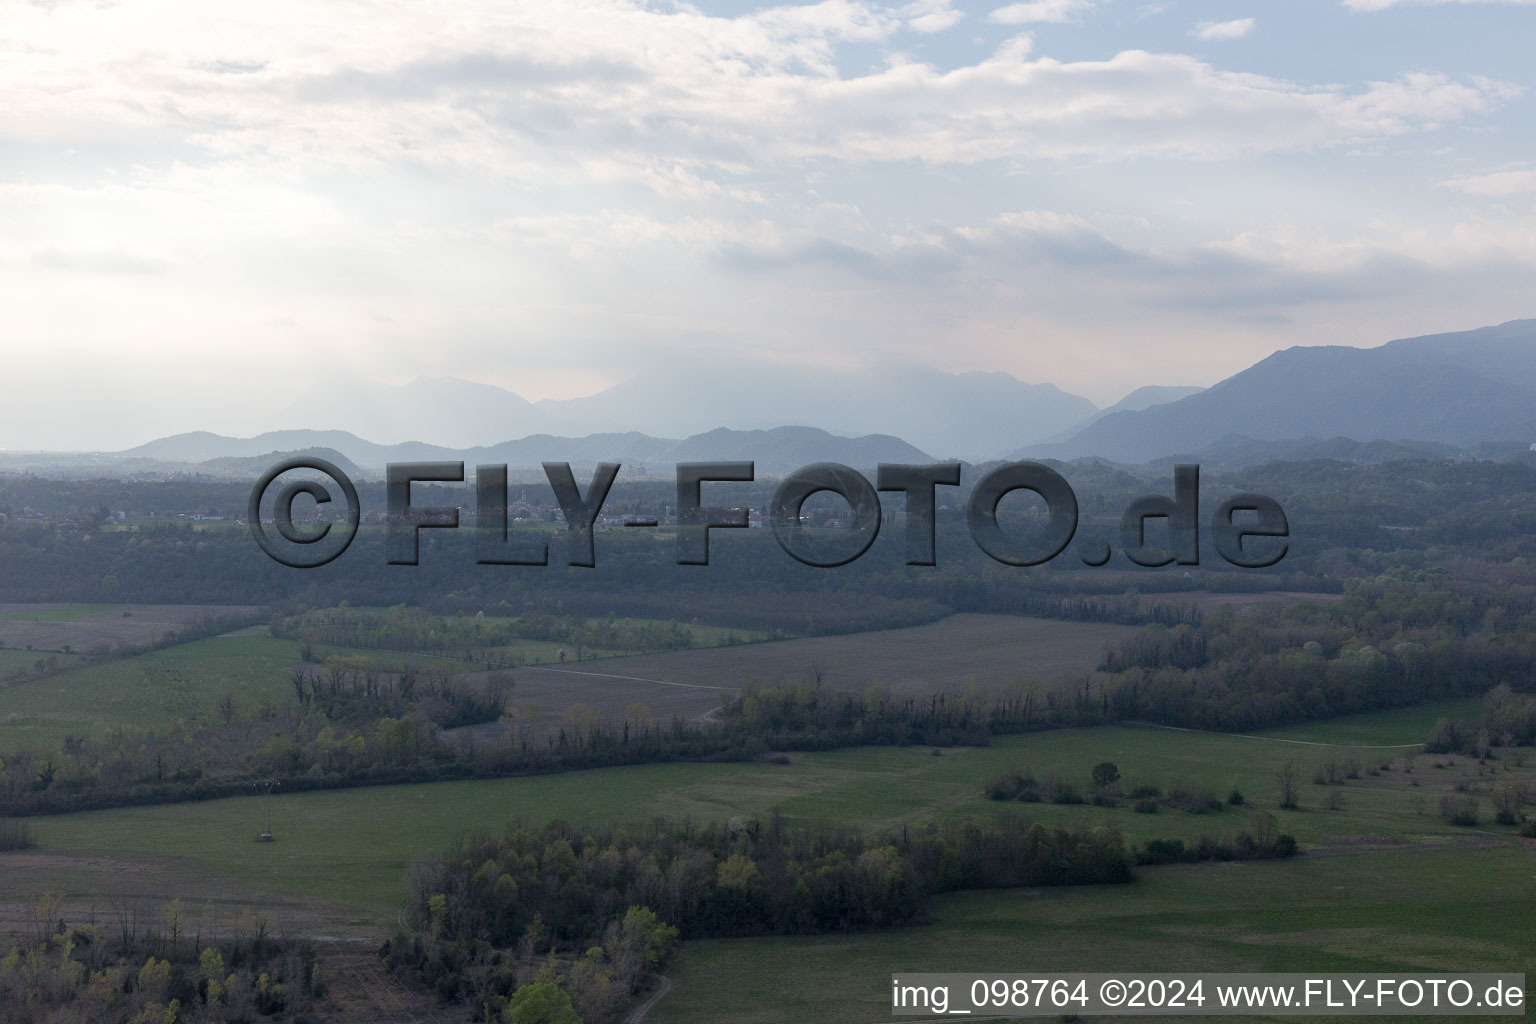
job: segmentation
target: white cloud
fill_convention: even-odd
[[[1450,179],[1440,182],[1441,186],[1470,195],[1498,198],[1527,194],[1536,194],[1536,170],[1510,170]]]
[[[987,16],[994,23],[1010,25],[1032,23],[1060,23],[1073,20],[1080,14],[1096,5],[1097,0],[1028,0],[996,9]]]
[[[282,383],[284,357],[390,375],[548,372],[732,343],[784,359],[835,348],[1089,384],[1094,366],[1123,365],[1118,391],[1144,383],[1146,332],[1185,352],[1225,344],[1244,314],[1290,325],[1246,334],[1258,358],[1282,343],[1381,340],[1414,319],[1465,326],[1528,310],[1536,234],[1524,220],[1439,190],[1443,208],[1374,185],[1372,160],[1402,156],[1406,172],[1445,178],[1471,165],[1495,171],[1440,183],[1468,195],[1515,196],[1534,187],[1505,145],[1530,139],[1515,104],[1516,86],[1472,75],[1428,73],[1316,86],[1306,60],[1263,76],[1178,53],[1121,49],[1142,22],[1093,17],[1066,54],[1005,25],[1071,20],[1095,8],[1082,0],[1016,3],[941,47],[913,35],[951,30],[963,16],[951,0],[829,0],[716,17],[680,0],[457,0],[451,20],[423,5],[265,0],[260,5],[0,0],[0,257],[13,347],[36,354],[14,392],[35,391],[62,358],[101,371],[101,419],[132,420],[149,398],[215,385],[207,409],[236,408],[250,369]],[[47,413],[15,414],[0,406],[0,428],[55,429]],[[1291,233],[1266,224],[1276,208],[1303,222]],[[1377,231],[1361,225],[1396,212],[1403,223]],[[1272,162],[1251,159],[1274,153],[1318,155]],[[216,423],[183,419],[157,432]]]
[[[34,142],[109,141],[131,146],[191,146],[203,156],[268,168],[358,170],[392,165],[491,176],[502,181],[563,184],[598,167],[607,182],[624,173],[655,189],[752,197],[731,178],[818,161],[965,164],[992,159],[1156,156],[1210,160],[1309,149],[1400,134],[1491,111],[1514,90],[1497,82],[1420,73],[1356,88],[1307,86],[1271,77],[1221,70],[1189,56],[1128,50],[1104,60],[1061,61],[1032,55],[1027,36],[1003,42],[988,58],[947,70],[900,61],[858,76],[840,75],[834,58],[839,44],[882,42],[901,29],[901,18],[854,0],[775,8],[736,18],[708,17],[688,7],[669,13],[621,0],[558,0],[468,5],[450,22],[409,6],[394,20],[371,20],[360,7],[303,4],[290,0],[238,8],[143,0],[176,13],[132,18],[122,8],[13,6],[3,15],[8,30],[36,40],[37,48],[0,63],[0,138]],[[1032,16],[1062,16],[1082,3],[1042,0]],[[914,18],[946,18],[947,5],[927,4]]]
[[[965,13],[954,8],[951,0],[915,0],[898,11],[909,29],[924,34],[932,34],[945,31],[957,24],[965,17]]]
[[[1221,41],[1241,38],[1251,33],[1256,23],[1255,18],[1244,18],[1221,22],[1201,22],[1192,29],[1191,35],[1202,41]]]
[[[1343,0],[1343,5],[1352,10],[1372,12],[1384,10],[1396,6],[1433,6],[1455,4],[1501,4],[1511,6],[1536,6],[1536,0]]]

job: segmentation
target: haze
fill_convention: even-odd
[[[425,5],[0,2],[0,270],[5,306],[0,447],[118,449],[182,429],[244,434],[277,427],[349,425],[279,421],[294,399],[339,374],[395,385],[429,375],[495,383],[530,399],[584,396],[638,374],[728,363],[746,372],[822,367],[856,387],[879,366],[1002,371],[1109,404],[1142,384],[1207,385],[1291,344],[1361,344],[1530,316],[1536,255],[1530,3],[1320,2],[854,2],[770,6],[557,0],[455,5],[451,17]],[[817,422],[816,410],[786,398],[784,422]]]

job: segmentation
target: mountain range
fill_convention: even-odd
[[[1296,347],[1280,351],[1204,391],[1137,411],[1118,411],[1094,420],[1064,439],[1025,446],[1011,453],[1013,457],[1068,459],[1091,455],[1125,463],[1139,463],[1177,455],[1195,455],[1212,446],[1248,442],[1311,441],[1344,437],[1356,441],[1428,442],[1459,450],[1489,444],[1513,450],[1536,441],[1536,318],[1466,331],[1409,338],[1366,349],[1338,346]]]
[[[1466,331],[1401,339],[1373,348],[1297,346],[1276,353],[1209,388],[1147,386],[1102,410],[1051,385],[1025,383],[1003,373],[945,373],[899,366],[856,380],[781,369],[750,373],[715,363],[696,373],[645,375],[589,397],[559,402],[529,402],[499,387],[449,378],[422,379],[399,388],[352,380],[297,398],[286,417],[294,423],[357,422],[386,445],[343,429],[288,429],[238,439],[198,431],[166,437],[123,452],[68,457],[6,453],[0,467],[26,471],[51,463],[70,472],[197,472],[227,476],[250,475],[282,454],[323,449],[370,474],[391,462],[448,460],[535,468],[540,461],[566,461],[582,467],[606,460],[665,474],[680,461],[754,460],[762,475],[779,475],[812,462],[835,461],[866,469],[880,462],[1093,457],[1130,465],[1180,460],[1232,466],[1276,459],[1330,458],[1361,463],[1408,457],[1536,457],[1536,318]],[[774,412],[792,392],[794,409],[821,409],[816,427],[774,424]],[[659,435],[632,428],[707,423],[709,428]],[[568,435],[525,428],[554,422],[576,425]]]
[[[539,434],[579,437],[639,431],[654,437],[690,437],[720,427],[749,432],[808,422],[839,436],[896,435],[938,457],[982,457],[1053,436],[1082,423],[1099,411],[1092,402],[1048,384],[1030,384],[1000,372],[951,373],[900,364],[850,376],[827,371],[739,362],[700,361],[686,369],[652,368],[589,397],[531,402],[504,388],[447,377],[422,378],[396,388],[361,379],[329,380],[296,397],[280,416],[283,423],[322,430],[338,429],[387,443],[422,440],[457,449]]]
[[[332,460],[345,472],[378,477],[388,463],[423,461],[463,461],[470,467],[479,464],[502,464],[518,468],[538,467],[544,461],[569,462],[575,467],[590,467],[602,461],[620,462],[629,472],[670,474],[677,462],[737,460],[755,462],[759,476],[781,476],[814,462],[830,461],[870,470],[880,463],[926,463],[934,460],[926,453],[888,434],[853,438],[837,436],[816,428],[788,426],[769,430],[737,431],[720,428],[683,439],[658,438],[636,432],[597,434],[574,438],[539,434],[495,445],[458,449],[415,442],[384,446],[342,431],[289,430],[243,439],[198,432],[169,436],[120,453],[121,458],[141,469],[174,467],[221,476],[255,476],[283,458],[305,453]]]

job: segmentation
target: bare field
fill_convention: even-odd
[[[654,722],[665,725],[676,715],[695,722],[721,707],[721,696],[736,692],[734,687],[667,682],[611,673],[608,668],[620,659],[595,659],[568,667],[528,666],[512,670],[515,686],[509,702],[524,713],[535,704],[542,714],[538,728],[541,735],[560,728],[564,711],[575,704],[595,708],[603,725],[617,727],[634,717],[628,712],[632,704],[643,704]],[[444,738],[483,744],[499,742],[507,737],[507,727],[497,722],[457,728],[444,733]],[[459,678],[474,682],[483,681],[490,673],[473,673]]]
[[[144,926],[162,923],[173,900],[183,901],[183,929],[210,935],[228,935],[242,928],[249,931],[256,916],[261,915],[274,932],[297,937],[324,936],[344,941],[377,938],[378,920],[350,907],[301,892],[279,897],[270,887],[253,887],[233,880],[210,866],[172,854],[51,851],[6,852],[3,862],[7,886],[0,898],[0,935],[23,936],[32,928],[36,908],[45,897],[59,900],[58,914],[70,923],[110,923],[127,916]]]
[[[922,695],[975,683],[989,688],[1031,678],[1053,682],[1062,675],[1094,672],[1107,647],[1134,633],[1134,627],[997,615],[963,614],[925,625],[899,629],[621,657],[607,657],[556,665],[527,666],[511,670],[516,684],[510,702],[522,712],[537,704],[539,715],[536,730],[542,735],[561,727],[565,710],[575,704],[595,708],[603,725],[622,726],[632,704],[644,704],[654,721],[665,724],[676,714],[694,722],[719,709],[722,695],[731,694],[747,683],[799,682],[819,674],[825,685],[847,692],[860,692],[874,685],[888,686],[895,694]],[[490,723],[451,730],[446,738],[479,743],[501,742],[507,735],[506,725]],[[483,682],[488,673],[471,673],[462,679]]]
[[[177,631],[210,618],[246,618],[260,614],[261,609],[250,606],[188,605],[115,605],[96,610],[96,606],[87,606],[88,613],[77,617],[69,617],[70,606],[5,604],[0,606],[0,643],[9,648],[86,653],[131,650],[147,647],[161,640],[167,632]]]
[[[1062,675],[1094,671],[1108,647],[1134,634],[1135,627],[999,615],[961,614],[930,624],[899,629],[607,659],[544,671],[569,675],[578,670],[602,674],[616,680],[661,681],[734,689],[753,681],[765,684],[801,681],[819,672],[824,684],[843,691],[860,691],[881,684],[898,694],[924,694],[973,682],[988,687],[1032,677],[1052,682]],[[517,673],[520,701],[527,668]]]

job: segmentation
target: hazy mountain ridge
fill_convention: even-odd
[[[1046,444],[1062,442],[1069,439],[1101,419],[1119,412],[1138,412],[1154,406],[1171,403],[1205,390],[1198,386],[1147,385],[1138,388],[1116,403],[1098,411],[1070,428],[1040,442]],[[1009,458],[1021,458],[1026,457],[1016,452],[1011,454]]]
[[[1342,437],[1361,442],[1394,441],[1431,442],[1460,449],[1491,442],[1536,441],[1536,320],[1517,320],[1494,327],[1398,340],[1370,350],[1344,347],[1294,347],[1276,353],[1208,389],[1172,403],[1106,415],[1063,442],[1029,446],[1016,453],[1019,457],[1071,458],[1094,455],[1129,463],[1141,463],[1184,452],[1195,453],[1231,436],[1266,442]]]
[[[359,379],[329,381],[302,394],[281,414],[283,422],[393,441],[416,439],[461,450],[486,445],[498,438],[544,435],[573,437],[641,430],[646,436],[686,438],[721,427],[741,431],[775,429],[787,423],[811,422],[837,436],[894,435],[941,457],[983,457],[1063,432],[1098,411],[1094,403],[1046,383],[1030,384],[1002,372],[949,373],[921,367],[892,366],[851,374],[715,361],[692,367],[686,372],[648,370],[589,397],[531,402],[506,389],[449,378],[422,378],[396,389]]]
[[[493,445],[458,449],[415,442],[384,446],[342,431],[276,431],[250,438],[231,438],[200,431],[159,439],[118,454],[124,463],[137,471],[172,470],[230,476],[254,476],[285,458],[306,453],[329,459],[350,474],[379,476],[388,463],[423,461],[464,461],[467,465],[504,464],[514,468],[535,469],[546,460],[586,467],[604,461],[620,462],[633,472],[643,467],[663,476],[672,473],[674,463],[693,461],[754,461],[759,475],[784,475],[810,463],[831,461],[869,469],[882,462],[923,463],[934,461],[928,454],[890,434],[842,437],[814,427],[787,426],[757,431],[735,431],[722,428],[682,439],[659,438],[636,432],[567,437],[539,434]]]
[[[395,389],[368,383],[347,393],[385,409],[404,408],[427,437],[449,432],[443,424],[471,425],[504,409],[516,417],[616,415],[628,406],[635,421],[682,416],[666,396],[689,406],[681,391],[697,395],[684,416],[720,415],[748,389],[767,396],[797,380],[807,388],[801,398],[827,410],[829,420],[874,416],[874,399],[903,394],[909,404],[884,411],[931,435],[971,437],[956,448],[917,445],[888,432],[840,433],[828,425],[739,428],[719,425],[671,438],[633,430],[564,435],[541,431],[493,444],[455,447],[415,440],[383,445],[341,429],[285,429],[239,439],[198,431],[163,438],[120,452],[59,456],[55,463],[71,472],[194,472],[237,476],[258,462],[309,449],[332,449],[369,474],[403,461],[466,461],[534,468],[544,460],[588,466],[606,460],[663,473],[676,461],[753,460],[763,475],[780,475],[812,462],[835,461],[867,469],[880,462],[919,462],[958,456],[975,462],[987,458],[1103,459],[1128,466],[1188,459],[1226,467],[1297,458],[1373,463],[1399,458],[1521,457],[1536,438],[1536,320],[1519,320],[1475,330],[1402,339],[1371,349],[1336,346],[1294,347],[1277,352],[1207,389],[1157,386],[1140,387],[1113,406],[1074,420],[1080,425],[1047,442],[1006,447],[1009,415],[998,408],[1043,395],[1051,417],[1093,405],[1048,385],[1029,385],[1003,373],[950,374],[897,367],[849,391],[846,380],[769,370],[757,381],[733,369],[725,378],[707,375],[651,393],[639,377],[584,400],[530,403],[498,387],[433,377]],[[10,452],[0,459],[0,467],[25,472],[48,463],[47,456]],[[449,417],[439,409],[443,401],[457,403],[461,415]]]

